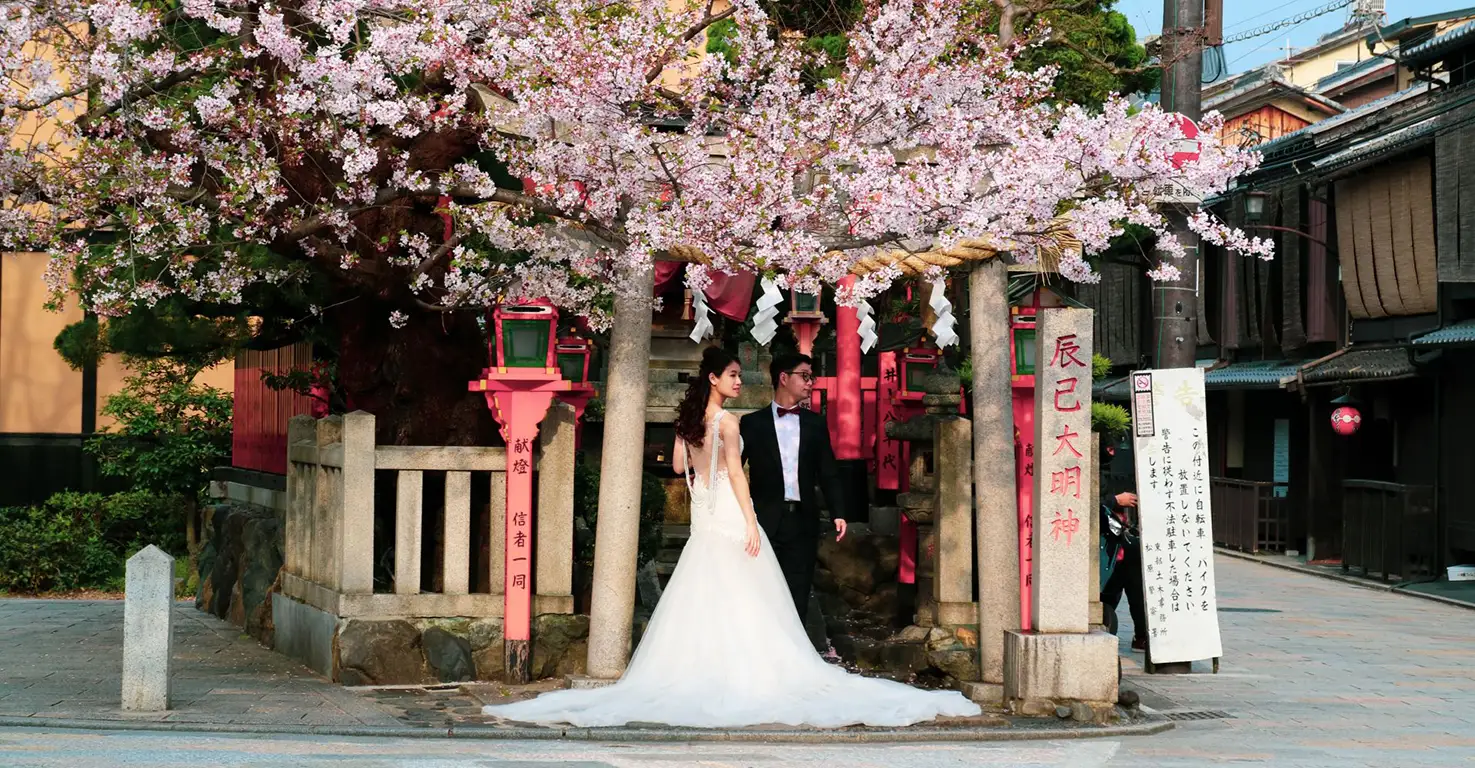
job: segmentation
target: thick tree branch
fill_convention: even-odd
[[[1086,58],[1094,65],[1114,75],[1123,76],[1142,74],[1156,70],[1168,64],[1160,61],[1155,63],[1141,65],[1134,67],[1124,67],[1113,63],[1093,52],[1075,43],[1062,34],[1053,32],[1046,42],[1062,46],[1081,55]]]
[[[710,4],[708,14],[701,20],[688,29],[679,39],[677,45],[684,46],[703,33],[715,23],[731,17],[736,13],[738,6],[732,3],[726,10],[716,13],[710,13]],[[652,66],[645,74],[645,82],[651,83],[657,80],[665,68],[665,63]]]

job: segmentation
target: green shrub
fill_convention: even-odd
[[[1093,401],[1091,417],[1093,431],[1101,434],[1104,441],[1115,444],[1128,436],[1131,423],[1130,414],[1126,408],[1113,404]]]
[[[180,521],[186,508],[186,501],[176,496],[160,496],[140,490],[111,495],[66,492],[55,495],[37,508],[0,508],[0,590],[32,593],[84,589],[121,590],[125,559],[148,543],[175,554],[183,551],[184,544]]]
[[[166,360],[128,358],[128,363],[136,372],[126,379],[123,390],[107,399],[103,412],[118,423],[88,440],[86,449],[98,458],[101,471],[106,475],[130,479],[134,488],[165,494],[196,495],[205,491],[211,469],[229,460],[231,444],[232,394],[193,381],[201,370]]]

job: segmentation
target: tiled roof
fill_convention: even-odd
[[[1282,379],[1294,375],[1299,368],[1299,364],[1281,360],[1251,361],[1233,363],[1205,372],[1205,388],[1236,389],[1280,388]]]
[[[1475,344],[1475,320],[1467,320],[1429,333],[1414,339],[1412,343],[1417,346],[1437,346]]]
[[[1400,52],[1400,59],[1410,65],[1433,62],[1454,50],[1465,45],[1475,44],[1475,24],[1468,24]]]
[[[1266,94],[1290,94],[1304,99],[1318,106],[1330,115],[1342,114],[1347,109],[1331,99],[1296,85],[1286,78],[1278,68],[1272,65],[1242,75],[1222,86],[1212,87],[1203,96],[1202,109],[1206,112],[1216,109],[1222,111],[1232,104],[1263,91]]]
[[[1427,119],[1413,125],[1379,136],[1313,162],[1313,167],[1320,171],[1327,171],[1381,155],[1400,150],[1431,137],[1439,126],[1439,121]]]
[[[1396,63],[1392,60],[1378,57],[1372,57],[1332,73],[1318,80],[1313,88],[1316,92],[1321,93],[1332,87],[1357,79],[1381,69],[1391,67]]]
[[[1420,83],[1409,88],[1364,104],[1338,115],[1333,116],[1254,147],[1255,150],[1269,156],[1284,146],[1295,143],[1296,139],[1317,135],[1349,121],[1371,114],[1397,103],[1422,94],[1429,89],[1429,83]]]
[[[1364,349],[1350,349],[1346,353],[1322,362],[1309,364],[1302,369],[1302,379],[1307,385],[1359,381],[1370,381],[1399,379],[1416,375],[1416,370],[1410,360],[1407,349],[1402,346]]]

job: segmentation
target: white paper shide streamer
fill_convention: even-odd
[[[710,312],[704,290],[693,290],[692,306],[695,324],[692,332],[689,337],[693,342],[700,344],[713,333],[713,325],[710,319]]]
[[[873,311],[868,302],[862,301],[856,307],[858,322],[858,334],[861,340],[861,353],[868,353],[877,342],[876,323],[873,316]]]
[[[940,277],[932,281],[932,293],[929,301],[929,305],[937,316],[932,328],[938,347],[947,347],[957,343],[958,337],[954,330],[955,319],[952,310],[952,305],[946,297],[946,283],[945,278]]]
[[[782,302],[782,296],[776,284],[768,278],[761,280],[762,294],[756,302],[758,310],[753,317],[754,325],[751,336],[762,345],[768,345],[776,333],[778,327],[776,319],[778,312],[778,307]]]

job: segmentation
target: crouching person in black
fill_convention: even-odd
[[[1139,538],[1135,518],[1138,501],[1137,495],[1131,490],[1121,490],[1108,486],[1104,472],[1102,478],[1101,519],[1100,529],[1106,540],[1105,557],[1116,558],[1109,577],[1103,587],[1100,599],[1107,613],[1107,625],[1115,631],[1115,615],[1123,594],[1127,597],[1134,627],[1134,636],[1130,647],[1135,651],[1146,651],[1148,632]],[[1115,447],[1103,443],[1100,466],[1105,467],[1115,455]]]

